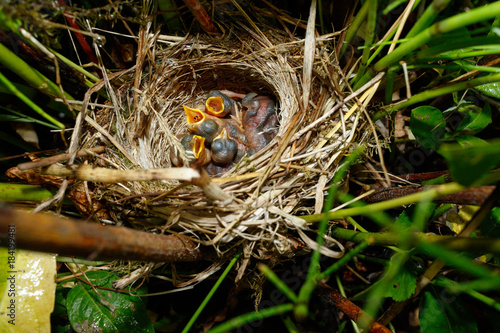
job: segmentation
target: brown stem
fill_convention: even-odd
[[[328,302],[336,307],[341,311],[345,313],[348,317],[357,323],[368,321],[371,322],[369,328],[369,332],[374,333],[390,333],[391,331],[384,326],[377,322],[363,311],[363,310],[346,298],[341,295],[340,292],[332,288],[324,283],[320,282],[317,287],[315,291],[324,299]]]
[[[23,249],[55,253],[67,256],[82,256],[92,260],[97,259],[112,259],[133,260],[155,262],[179,262],[211,259],[211,252],[186,238],[173,235],[160,235],[119,226],[104,226],[97,224],[51,216],[46,214],[31,214],[0,207],[0,226],[1,244],[5,246],[7,234],[13,230],[17,249]]]
[[[204,8],[200,3],[199,0],[183,0],[193,14],[195,18],[200,24],[205,31],[209,33],[218,33],[218,31],[211,19]]]
[[[482,205],[491,194],[493,192],[494,186],[480,186],[482,187],[469,188],[459,192],[449,195],[445,195],[434,199],[433,201],[437,203],[451,203],[467,205]],[[422,191],[426,189],[425,186],[405,186],[401,187],[395,187],[385,188],[378,190],[364,199],[365,203],[371,203],[380,202],[404,196]]]
[[[26,170],[51,165],[58,162],[68,160],[71,155],[66,153],[45,158],[35,161],[30,162],[22,163],[18,165],[19,170],[23,171]],[[103,153],[105,149],[104,145],[84,150],[79,150],[76,155],[76,158],[84,157],[92,153],[96,154]]]

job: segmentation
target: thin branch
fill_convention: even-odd
[[[90,260],[105,259],[137,260],[155,262],[173,262],[202,260],[211,258],[211,252],[188,239],[173,235],[160,235],[119,226],[103,226],[98,224],[62,218],[44,214],[31,214],[4,208],[0,208],[0,233],[4,242],[9,230],[14,229],[16,244],[17,248],[54,253],[66,256],[83,256]]]
[[[319,295],[325,300],[336,307],[345,314],[351,319],[357,323],[366,322],[368,321],[373,323],[369,327],[369,332],[374,333],[390,333],[391,331],[381,324],[377,322],[363,311],[363,310],[346,298],[342,296],[338,290],[332,288],[324,283],[319,283],[317,288],[315,292]]]

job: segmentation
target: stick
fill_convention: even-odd
[[[211,258],[211,253],[188,239],[173,235],[159,235],[119,226],[103,226],[98,224],[62,218],[44,214],[31,214],[4,208],[0,208],[0,227],[1,243],[5,246],[8,233],[13,231],[17,248],[31,250],[54,253],[65,256],[83,256],[90,260],[103,259],[111,259],[134,260],[154,262],[181,262],[202,260]]]
[[[325,300],[336,307],[354,321],[358,324],[362,321],[368,320],[373,323],[369,327],[369,332],[374,333],[390,333],[391,331],[384,326],[377,322],[372,318],[366,314],[363,310],[346,298],[341,295],[340,292],[332,288],[324,283],[319,283],[316,289],[316,293],[318,294]]]
[[[174,168],[152,169],[124,170],[120,170],[97,167],[93,167],[89,165],[74,165],[68,166],[50,165],[50,166],[41,170],[42,174],[65,177],[76,177],[81,180],[88,181],[108,183],[116,183],[130,181],[140,181],[163,180],[171,179],[189,181],[201,176],[197,170],[190,168]]]
[[[37,161],[28,162],[22,163],[18,165],[19,170],[24,171],[24,170],[33,169],[40,167],[48,166],[58,162],[67,160],[71,157],[69,153],[62,154],[53,156],[41,159]],[[97,154],[102,153],[106,150],[104,146],[97,147],[83,150],[79,150],[76,155],[76,158],[84,157],[92,153]]]

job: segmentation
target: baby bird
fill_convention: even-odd
[[[206,107],[192,108],[183,106],[187,119],[187,127],[189,131],[205,138],[206,142],[210,144],[212,143],[213,139],[219,135],[225,125],[223,120],[217,117],[211,116],[203,112]]]
[[[231,163],[236,155],[238,148],[238,143],[229,137],[227,132],[225,128],[223,128],[221,133],[213,140],[211,148],[212,148],[212,162],[218,165],[227,165]]]
[[[241,127],[240,123],[235,120],[231,119],[225,119],[225,128],[227,132],[229,138],[233,140],[237,143],[238,148],[236,152],[236,156],[234,160],[236,163],[242,159],[247,153],[248,149],[247,144],[247,139],[245,135],[244,129]]]
[[[259,96],[254,93],[248,93],[241,102],[244,109],[242,123],[248,143],[249,153],[252,154],[264,148],[277,134],[277,127],[278,121],[275,102],[267,96]]]
[[[205,138],[200,136],[189,133],[182,138],[181,143],[185,150],[186,150],[186,154],[190,162],[189,167],[201,167],[210,163],[212,156],[211,151],[205,147]],[[182,162],[176,154],[171,153],[171,158],[172,164],[178,167],[183,166]]]
[[[214,90],[209,92],[207,100],[205,104],[206,108],[206,112],[211,115],[221,118],[225,116],[229,113],[236,117],[238,112],[240,108],[237,102],[221,92],[217,90]]]

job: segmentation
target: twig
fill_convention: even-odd
[[[17,166],[21,171],[38,168],[41,167],[48,166],[61,161],[67,160],[70,158],[70,154],[66,153],[67,154],[61,154],[45,158],[35,161],[30,162],[22,163]],[[83,157],[88,155],[91,153],[97,154],[102,153],[106,150],[104,146],[98,146],[100,147],[89,148],[91,149],[80,150],[77,152],[76,157],[77,158]]]
[[[226,205],[230,203],[234,198],[228,194],[219,187],[218,185],[211,181],[211,179],[205,169],[200,169],[199,172],[200,176],[192,180],[192,184],[196,185],[202,189],[206,197],[211,201],[218,202],[222,205]]]
[[[4,208],[0,208],[0,233],[4,243],[8,228],[15,227],[16,247],[24,249],[55,253],[67,256],[84,256],[91,260],[100,259],[112,259],[135,260],[155,262],[169,262],[192,261],[207,259],[211,258],[211,253],[188,239],[173,235],[159,235],[119,226],[104,226],[97,224],[57,217],[45,214],[31,214]]]
[[[448,195],[445,195],[434,199],[433,202],[440,203],[449,203],[469,205],[482,205],[488,197],[493,192],[494,186],[480,186],[482,187],[468,188],[459,192]],[[427,187],[419,186],[404,186],[402,187],[398,187],[384,188],[377,191],[364,199],[366,203],[382,202],[391,199],[397,198],[416,193],[424,191]],[[500,200],[496,202],[500,205]]]
[[[315,291],[319,295],[325,300],[336,307],[345,314],[351,319],[357,323],[362,322],[373,322],[369,327],[369,332],[374,333],[390,333],[391,331],[381,324],[375,321],[360,308],[349,300],[341,295],[340,292],[332,288],[324,283],[319,283]]]
[[[110,183],[116,183],[128,181],[140,181],[161,180],[172,179],[190,181],[199,176],[199,172],[191,168],[175,168],[153,169],[125,170],[119,170],[95,167],[88,165],[74,165],[68,166],[50,165],[50,166],[41,170],[43,174],[66,177],[76,177],[82,180],[88,181]]]
[[[205,31],[209,33],[218,33],[218,31],[214,24],[204,8],[200,3],[199,0],[184,0],[184,2]]]

